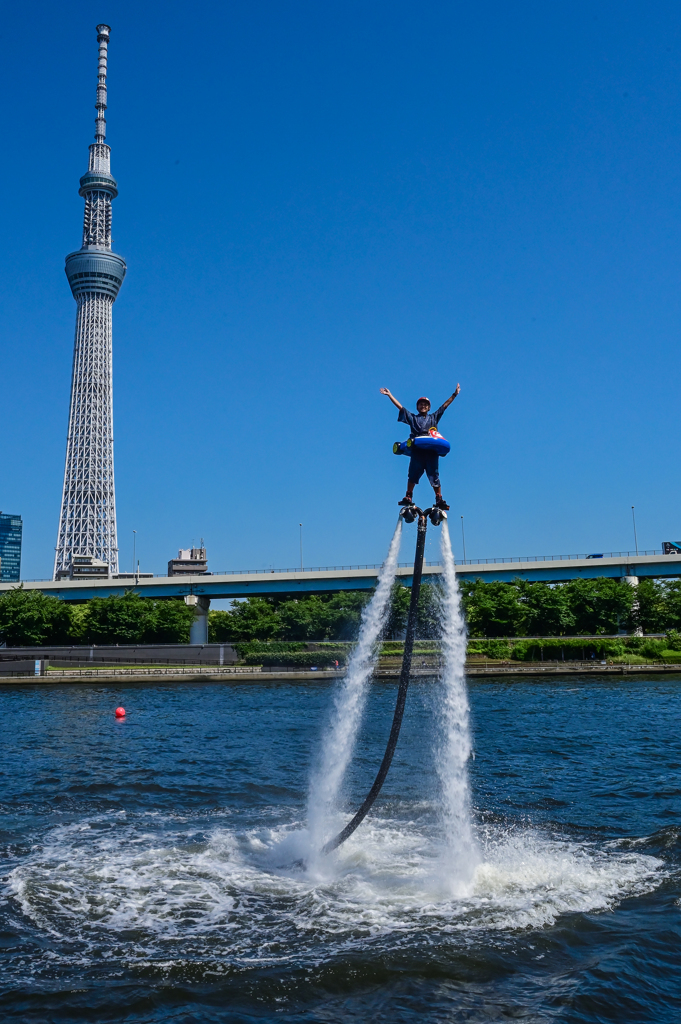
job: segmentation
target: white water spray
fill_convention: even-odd
[[[313,858],[328,838],[329,824],[335,811],[340,789],[355,743],[366,699],[368,685],[378,654],[377,642],[388,618],[391,592],[396,573],[401,538],[402,520],[397,523],[386,559],[380,570],[376,590],[369,604],[363,609],[358,641],[349,662],[346,675],[335,699],[332,720],[323,739],[320,762],[311,782],[308,803],[308,824],[311,842],[311,854]]]
[[[469,721],[469,706],[465,680],[466,632],[447,521],[441,525],[441,549],[443,568],[443,588],[440,611],[444,662],[442,672],[444,691],[441,713],[442,740],[437,763],[442,795],[442,809],[446,838],[445,874],[454,895],[463,895],[468,890],[476,867],[480,860],[472,829],[468,772],[467,766],[472,750]]]

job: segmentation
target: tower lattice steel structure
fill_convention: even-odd
[[[110,27],[100,24],[96,29],[99,48],[95,143],[89,146],[89,169],[80,180],[79,193],[85,201],[82,248],[66,257],[66,275],[78,306],[75,336],[65,470],[54,574],[70,570],[72,555],[90,555],[107,562],[111,573],[118,573],[118,557],[114,482],[112,392],[112,308],[126,273],[126,262],[111,250],[112,201],[117,195],[117,184],[110,171],[110,147],[106,144],[107,58]]]

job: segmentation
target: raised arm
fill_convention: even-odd
[[[452,395],[444,402],[442,407],[443,411],[451,404],[460,392],[460,385],[458,382],[456,388]]]
[[[381,394],[387,396],[396,407],[400,410],[402,409],[402,405],[392,394],[388,388],[383,387],[379,389]]]

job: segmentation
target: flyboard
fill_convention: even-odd
[[[417,613],[418,600],[420,591],[428,520],[435,526],[440,525],[447,517],[445,511],[435,506],[422,511],[415,505],[408,505],[401,510],[400,517],[407,523],[413,523],[418,517],[417,539],[409,610],[404,648],[404,653],[397,698],[392,725],[384,756],[373,784],[362,804],[354,816],[338,834],[324,845],[321,853],[328,854],[340,846],[356,830],[368,813],[379,794],[389,771],[398,740],[405,708],[410,677]],[[417,438],[413,441],[421,441],[427,438]]]

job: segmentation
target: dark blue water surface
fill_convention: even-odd
[[[469,767],[478,851],[471,882],[458,886],[446,850],[435,764],[442,693],[437,681],[413,683],[395,762],[373,814],[320,874],[300,864],[309,773],[333,696],[333,684],[79,685],[3,686],[2,691],[0,778],[2,885],[0,900],[0,1020],[35,1022],[354,1022],[470,1021],[675,1022],[681,1021],[681,677],[644,680],[476,681],[470,689],[475,756]],[[364,796],[383,751],[397,687],[374,684],[346,792],[348,810]],[[129,710],[125,721],[115,721],[112,710],[121,703]]]

